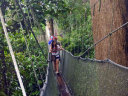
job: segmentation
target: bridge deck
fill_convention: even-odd
[[[60,94],[60,96],[71,96],[71,95],[66,84],[63,79],[60,73],[58,74],[57,75],[57,81]]]

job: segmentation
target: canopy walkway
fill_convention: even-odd
[[[40,91],[40,96],[86,96],[128,96],[128,89],[128,67],[125,67],[115,63],[108,59],[109,60],[100,61],[102,60],[97,60],[93,59],[93,60],[85,58],[80,58],[93,47],[100,43],[100,42],[104,40],[110,36],[114,33],[128,24],[128,22],[127,22],[122,25],[108,34],[103,38],[88,48],[82,55],[78,57],[74,56],[70,53],[66,51],[62,51],[61,54],[60,69],[60,73],[59,75],[55,75],[53,69],[52,62],[49,62],[47,69],[46,79],[43,87]],[[0,16],[7,41],[12,58],[15,68],[18,79],[22,90],[23,96],[26,96],[25,88],[24,88],[20,74],[16,61],[13,50],[12,49],[11,44],[8,37],[7,31],[2,14],[1,10],[0,12]],[[38,39],[35,39],[40,49],[41,49],[41,48],[37,40]],[[33,31],[31,30],[34,37],[35,38],[36,38]],[[47,59],[45,55],[44,54],[46,60]],[[43,50],[42,51],[42,53],[44,53]]]
[[[128,89],[128,68],[117,64],[113,62],[110,60],[103,60],[105,61],[86,59],[74,56],[70,53],[66,51],[62,51],[61,54],[61,58],[60,71],[64,80],[67,85],[71,95],[74,96],[127,96],[128,94],[127,87]],[[59,93],[58,81],[58,77],[54,74],[51,62],[49,62],[49,65],[47,70],[46,81],[43,88],[41,89],[40,96],[59,96],[60,93],[61,91]],[[70,96],[68,95],[60,95],[61,96]]]

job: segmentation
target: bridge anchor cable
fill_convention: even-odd
[[[16,73],[18,79],[22,92],[23,96],[27,96],[25,90],[22,80],[20,74],[17,64],[13,50],[11,45],[7,31],[4,20],[3,15],[1,10],[1,6],[0,9],[0,17],[3,28],[4,32],[7,42],[9,49],[13,62]]]

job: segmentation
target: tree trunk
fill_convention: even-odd
[[[97,3],[97,0],[90,0],[91,10],[92,15],[93,31],[94,43],[95,43],[106,35],[113,30],[117,28],[123,24],[127,22],[128,22],[128,4],[127,0],[99,0]],[[108,58],[117,63],[126,66],[128,66],[128,32],[128,28],[126,27],[124,27],[100,43],[96,45],[95,50],[95,58],[103,60]]]
[[[54,36],[54,28],[53,23],[53,19],[49,19],[49,27],[50,35],[53,36]]]

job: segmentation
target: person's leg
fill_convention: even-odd
[[[57,68],[56,70],[56,59],[54,62],[54,70],[56,73]]]
[[[56,73],[59,73],[59,59],[56,59]]]
[[[53,67],[53,69],[56,73],[56,59],[54,55],[51,56]]]

